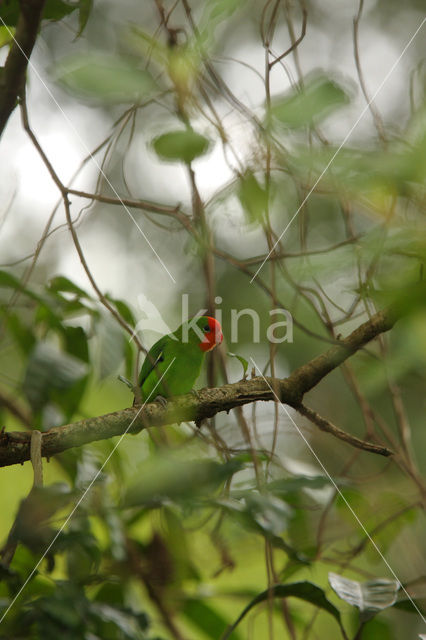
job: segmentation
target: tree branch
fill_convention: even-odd
[[[132,199],[112,197],[97,193],[92,193],[75,189],[70,187],[65,187],[67,194],[74,195],[83,198],[97,201],[103,203],[128,207],[162,215],[166,215],[178,219],[184,227],[190,220],[189,216],[181,211],[181,205],[179,204],[175,206],[165,205],[160,205],[154,202],[143,200],[134,200]],[[181,220],[184,218],[184,222]]]
[[[324,353],[298,368],[293,372],[288,380],[292,379],[295,392],[302,395],[317,385],[319,381],[354,353],[378,335],[391,329],[402,312],[394,307],[378,312],[354,331],[338,345],[332,347]]]
[[[340,429],[332,423],[321,416],[316,412],[302,404],[296,407],[296,408],[299,413],[307,418],[321,430],[325,432],[330,433],[339,439],[357,448],[381,455],[387,456],[392,455],[392,451],[385,447],[364,441]]]
[[[73,447],[81,446],[90,442],[118,436],[126,432],[135,433],[150,426],[162,426],[178,422],[194,420],[198,425],[203,420],[224,411],[228,412],[233,408],[258,401],[276,401],[275,390],[282,402],[300,411],[304,394],[313,388],[325,376],[375,337],[391,328],[403,311],[393,308],[380,311],[354,331],[338,345],[334,346],[324,353],[298,368],[286,379],[275,380],[268,378],[257,377],[216,388],[207,388],[198,392],[197,397],[190,394],[169,401],[165,408],[154,402],[143,407],[137,406],[58,427],[52,428],[42,434],[42,456],[48,457]],[[0,439],[0,466],[6,466],[27,461],[30,457],[30,434],[26,432],[2,432]],[[354,446],[385,455],[393,453],[387,449],[366,443],[348,434],[346,441]],[[320,428],[330,425],[326,420]],[[327,428],[326,431],[333,433],[333,429]],[[302,412],[307,410],[302,406]]]
[[[25,84],[25,76],[28,63],[31,54],[36,40],[42,16],[45,0],[20,0],[20,11],[13,43],[11,47],[4,67],[0,84],[0,136],[3,131],[9,118],[17,103],[17,99]]]

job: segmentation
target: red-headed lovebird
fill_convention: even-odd
[[[206,352],[213,349],[222,342],[223,337],[220,323],[212,317],[205,316],[192,319],[182,324],[174,333],[163,336],[150,349],[142,365],[139,380],[142,401],[153,401],[158,395],[167,398],[187,393],[191,391],[200,371]]]

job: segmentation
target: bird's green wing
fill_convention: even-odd
[[[153,370],[159,362],[162,362],[164,355],[164,349],[167,343],[170,339],[169,336],[165,335],[154,344],[149,351],[143,363],[140,374],[139,381],[139,386],[143,387],[142,386],[149,375]]]

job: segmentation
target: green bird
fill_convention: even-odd
[[[141,390],[141,398],[143,402],[153,401],[157,396],[168,398],[190,392],[199,374],[206,352],[210,351],[222,342],[223,337],[220,323],[214,317],[202,316],[193,318],[187,322],[183,323],[175,332],[162,337],[151,347],[143,363],[140,374],[139,383]]]

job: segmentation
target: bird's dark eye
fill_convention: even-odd
[[[208,332],[210,331],[210,327],[209,325],[205,325],[203,328],[203,331],[207,333]]]

